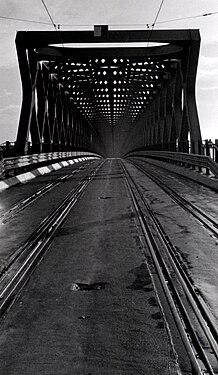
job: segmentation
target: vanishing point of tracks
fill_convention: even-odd
[[[218,374],[218,333],[206,304],[193,283],[190,279],[176,247],[172,244],[170,240],[149,204],[142,194],[136,183],[128,171],[126,167],[122,164],[127,187],[129,191],[138,220],[147,246],[168,303],[190,360],[192,367],[193,374]],[[165,185],[157,178],[145,172],[143,168],[134,163],[132,164],[138,168],[156,183],[182,207],[190,213],[215,235],[218,235],[217,230],[218,226],[215,221],[192,204],[187,201]]]

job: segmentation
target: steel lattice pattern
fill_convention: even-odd
[[[112,58],[114,59],[102,58],[100,59],[90,59],[85,62],[81,62],[69,60],[58,64],[55,62],[47,65],[55,78],[60,82],[60,86],[64,88],[66,94],[68,94],[75,104],[82,112],[86,119],[90,124],[115,125],[121,120],[124,115],[128,115],[131,119],[132,123],[136,121],[163,85],[163,80],[167,80],[169,74],[170,66],[169,60],[165,61],[153,61],[151,58],[143,59]]]

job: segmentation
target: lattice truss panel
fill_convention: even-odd
[[[83,113],[87,121],[93,125],[97,123],[110,126],[118,123],[124,115],[128,115],[133,123],[139,118],[142,112],[162,86],[162,80],[168,78],[169,65],[168,61],[155,62],[148,58],[147,60],[139,59],[115,58],[113,59],[104,58],[100,59],[90,59],[86,62],[73,62],[69,61],[59,64],[50,64],[50,69],[61,84],[74,103]]]
[[[22,68],[24,68],[22,73],[23,95],[23,102],[21,111],[20,124],[18,131],[18,139],[21,143],[26,141],[27,137],[31,136],[31,140],[33,144],[34,151],[38,152],[43,151],[49,151],[83,149],[94,149],[100,151],[100,139],[98,134],[93,126],[87,123],[85,114],[82,110],[82,106],[75,105],[76,102],[66,89],[65,85],[61,77],[60,81],[56,73],[55,67],[53,62],[43,60],[37,61],[33,52],[29,52],[27,61],[23,61]],[[66,64],[60,63],[60,72],[62,67]],[[25,62],[28,69],[25,69]]]
[[[106,53],[104,49],[88,49],[82,53],[79,49],[57,48],[51,47],[38,49],[18,47],[18,53],[23,89],[23,101],[17,141],[21,143],[26,141],[27,133],[30,132],[32,142],[38,150],[88,149],[97,151],[105,155],[119,156],[137,148],[188,151],[188,140],[192,140],[192,152],[199,152],[199,143],[201,138],[195,101],[195,85],[196,67],[198,55],[198,39],[194,49],[190,48],[189,37],[187,41],[175,46],[175,41],[171,49],[170,43],[160,47],[143,49],[108,48]]]
[[[86,108],[81,101],[86,99],[82,97],[83,92],[79,93],[77,92],[76,96],[71,93],[69,79],[69,62],[56,63],[58,62],[41,61],[37,63],[35,91],[35,105],[33,109],[31,125],[31,135],[34,140],[50,145],[58,147],[64,145],[66,149],[86,148],[90,148],[92,144],[96,148],[99,143],[99,138],[97,133],[91,122],[88,120]],[[79,78],[79,75],[74,82],[74,87]]]

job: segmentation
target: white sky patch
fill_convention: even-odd
[[[218,64],[218,56],[207,56],[201,55],[200,60],[201,67],[202,66],[208,68],[217,68]]]
[[[3,89],[3,92],[1,96],[0,94],[0,98],[12,96],[12,92],[8,91],[7,89]]]
[[[198,90],[211,91],[215,89],[218,85],[218,57],[209,57],[201,56],[199,63],[199,66],[197,75],[198,79],[197,80],[197,84]]]
[[[1,57],[0,62],[0,69],[1,67],[5,67],[9,68],[10,66],[17,65],[17,60],[15,44],[14,40],[15,38],[15,33],[9,32],[10,33],[5,33],[1,34],[0,32],[0,53]]]
[[[215,91],[213,90],[217,91],[218,89],[218,84],[217,86],[203,87],[202,86],[200,90],[207,91]]]
[[[0,113],[5,112],[7,112],[11,110],[16,110],[17,112],[20,108],[20,107],[19,105],[15,105],[11,104],[3,108],[0,108]]]

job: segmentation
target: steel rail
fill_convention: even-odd
[[[208,310],[202,300],[200,300],[200,296],[196,293],[196,288],[191,281],[178,259],[178,252],[175,247],[171,242],[169,238],[166,234],[162,226],[149,205],[143,196],[138,188],[137,189],[138,193],[142,201],[149,213],[155,225],[156,230],[159,234],[162,242],[165,247],[174,269],[182,285],[186,295],[195,312],[200,324],[201,324],[208,339],[218,360],[218,333],[209,315],[210,315]],[[200,310],[201,314],[198,314],[198,310]]]
[[[44,226],[46,226],[48,220],[52,220],[53,215],[56,215],[56,211],[60,209],[61,205],[63,205],[65,201],[65,200],[61,202],[61,203],[56,210],[53,211],[50,215],[43,220],[36,229],[29,237],[24,244],[21,245],[8,259],[0,271],[0,278],[3,273],[7,271],[7,270],[20,254],[25,251],[28,247],[30,247],[32,243],[36,240],[37,233],[42,233]],[[68,199],[71,195],[76,194],[77,190],[79,189],[80,185],[78,184],[64,199]],[[42,191],[42,195],[43,195],[49,191],[52,190],[53,186],[50,186],[53,184],[49,184],[45,190],[49,189],[46,192]],[[72,174],[66,175],[64,177],[69,178],[71,177],[73,173]],[[87,178],[89,177],[89,175],[85,177],[81,183]],[[54,182],[54,187],[56,187],[56,182]],[[38,192],[40,197],[40,190]],[[82,167],[78,168],[82,170]],[[61,177],[62,180],[64,178],[62,177]],[[37,196],[36,200],[39,197]],[[78,171],[77,169],[75,172]],[[28,201],[27,204],[29,204]]]
[[[175,247],[171,242],[169,238],[166,234],[162,226],[152,210],[149,205],[137,187],[138,192],[152,219],[155,224],[157,230],[160,234],[165,246],[166,246],[168,252],[172,258],[172,263],[175,263],[174,268],[177,273],[178,271],[178,276],[183,284],[184,290],[190,302],[191,303],[195,302],[195,307],[193,303],[193,308],[200,310],[202,315],[203,319],[201,319],[201,315],[197,317],[202,320],[202,325],[205,325],[206,321],[205,332],[206,336],[207,335],[210,342],[218,359],[218,333],[210,315],[211,315],[204,301],[201,297],[197,292],[196,288],[184,270],[184,267],[180,263],[178,259],[178,252]],[[169,188],[172,193],[175,192],[170,188]],[[146,174],[150,179],[150,174]],[[143,172],[143,168],[139,170]],[[168,191],[163,190],[168,194]],[[179,194],[175,193],[176,195],[181,196]],[[207,330],[208,326],[210,331]],[[183,197],[180,198],[184,199]],[[190,293],[192,296],[191,298]]]
[[[214,371],[205,351],[200,342],[193,326],[189,315],[177,291],[166,263],[161,255],[156,241],[149,226],[146,221],[137,198],[131,186],[132,183],[141,202],[147,209],[151,218],[159,238],[167,251],[170,262],[185,292],[187,298],[199,323],[203,330],[210,344],[215,356],[217,357],[217,340],[212,336],[209,328],[201,315],[201,312],[195,304],[196,301],[192,299],[192,295],[196,295],[193,287],[190,291],[186,284],[187,279],[181,271],[181,268],[175,260],[171,250],[167,245],[165,233],[159,230],[157,223],[157,221],[153,221],[154,215],[151,215],[152,211],[148,204],[144,199],[138,187],[123,164],[123,168],[125,175],[128,189],[130,193],[135,208],[147,243],[167,298],[185,346],[191,361],[195,374],[202,374],[200,364],[196,357],[197,352],[200,357],[206,369],[210,374],[214,374]],[[193,342],[191,343],[186,332],[187,328]],[[185,326],[181,322],[179,322],[181,315]],[[177,302],[175,306],[174,300]]]
[[[218,222],[212,217],[208,214],[206,213],[194,204],[190,202],[183,197],[161,181],[158,177],[153,175],[149,172],[145,170],[142,166],[140,166],[131,160],[132,165],[143,173],[154,182],[164,191],[178,204],[185,210],[188,212],[200,222],[211,232],[218,238]]]
[[[54,181],[45,185],[45,186],[39,189],[34,193],[28,197],[22,200],[17,203],[12,207],[0,215],[1,220],[0,224],[6,224],[11,220],[19,213],[22,211],[31,204],[56,187],[61,184],[61,182],[70,178],[82,168],[80,168],[75,170],[70,173],[58,178]]]
[[[80,198],[104,162],[102,162],[68,194],[57,208],[41,222],[38,227],[21,247],[15,252],[1,271],[0,277],[0,315],[2,315],[15,298],[19,291],[27,281],[30,275],[47,249],[56,232],[61,225],[72,208]]]
[[[165,184],[156,176],[155,176],[149,172],[143,167],[135,162],[134,163],[131,159],[130,163],[136,168],[144,174],[155,183],[166,193],[181,207],[190,214],[218,239],[218,222],[212,217],[208,214],[203,211],[198,207],[194,204],[190,202],[183,197],[171,188]],[[218,341],[218,333],[214,323],[214,320],[210,313],[206,304],[203,298],[202,299],[200,295],[196,298],[196,302],[209,327],[212,334],[217,343]],[[189,280],[190,286],[190,290],[193,286]],[[208,321],[208,316],[211,318]]]

